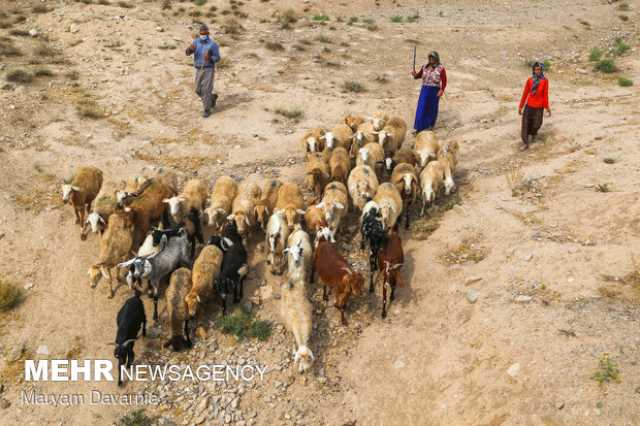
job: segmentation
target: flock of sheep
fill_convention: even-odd
[[[146,317],[140,295],[145,281],[154,302],[154,320],[158,319],[157,309],[160,287],[168,281],[165,298],[171,335],[166,344],[176,350],[191,347],[189,322],[202,312],[201,304],[217,295],[222,299],[224,315],[230,302],[239,303],[243,296],[243,281],[248,272],[247,239],[253,233],[264,232],[269,270],[275,275],[288,274],[281,287],[281,319],[296,341],[295,361],[301,372],[309,369],[315,358],[309,346],[312,328],[312,309],[307,292],[309,285],[317,276],[324,286],[323,299],[328,301],[328,289],[335,293],[335,306],[340,310],[342,322],[346,325],[345,310],[349,297],[361,295],[365,278],[352,267],[338,250],[334,236],[343,225],[348,211],[354,209],[360,216],[361,249],[369,246],[370,282],[369,291],[374,292],[374,273],[383,279],[382,318],[386,317],[387,289],[391,290],[390,301],[394,301],[396,285],[401,285],[403,254],[398,228],[403,211],[407,228],[412,206],[421,198],[421,212],[443,192],[448,195],[455,187],[453,179],[459,148],[456,141],[439,142],[434,132],[424,131],[417,134],[413,143],[406,138],[407,126],[403,119],[376,112],[373,117],[349,116],[330,130],[312,128],[302,138],[306,172],[303,187],[314,194],[312,203],[307,205],[301,188],[297,183],[266,179],[261,185],[248,179],[238,183],[228,175],[217,178],[211,191],[204,179],[189,179],[179,192],[176,176],[167,171],[148,178],[137,177],[121,183],[103,182],[103,173],[95,167],[81,167],[62,187],[63,201],[73,205],[83,241],[90,232],[100,233],[100,255],[89,269],[90,283],[93,288],[103,279],[108,280],[113,298],[115,281],[120,281],[122,271],[126,272],[126,282],[136,292],[118,312],[114,355],[120,363],[130,365],[134,360],[133,346],[140,330],[146,334]],[[212,236],[204,243],[204,228]]]

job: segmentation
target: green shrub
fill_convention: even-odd
[[[595,67],[596,69],[597,70],[603,73],[613,73],[617,71],[617,65],[616,67],[615,62],[613,59],[607,58],[609,59],[602,59],[598,61]]]
[[[144,409],[140,409],[131,412],[120,418],[116,424],[116,426],[153,426],[153,419],[147,416]]]
[[[393,16],[390,18],[391,22],[396,23],[402,23],[404,18],[401,16]]]
[[[620,77],[618,80],[618,82],[619,86],[624,87],[628,87],[633,86],[633,81],[630,79],[624,77]]]
[[[595,47],[593,48],[592,48],[589,54],[589,61],[593,62],[597,62],[601,60],[602,57],[604,52],[600,49],[596,47]]]
[[[271,334],[272,324],[268,321],[256,320],[252,317],[251,313],[243,309],[232,314],[222,317],[218,322],[218,327],[226,334],[231,334],[235,336],[237,340],[241,341],[247,338],[256,338],[262,341],[267,340]]]
[[[614,48],[613,53],[618,56],[622,55],[628,51],[629,49],[630,51],[630,46],[623,40],[619,38],[617,39],[616,39]]]
[[[357,93],[361,93],[366,91],[366,89],[361,83],[354,81],[348,81],[343,83],[343,90],[347,92]]]
[[[30,84],[33,80],[33,75],[25,70],[19,69],[15,69],[6,74],[6,79],[7,81],[16,83],[21,84]]]
[[[17,305],[20,301],[22,297],[22,290],[13,284],[0,278],[0,311],[6,311],[11,309]]]
[[[326,22],[330,20],[330,17],[326,15],[316,15],[312,17],[312,20],[318,22]]]
[[[205,4],[206,2],[207,4],[207,0],[193,0],[194,5],[199,6],[201,6]]]
[[[599,367],[597,371],[593,374],[592,379],[596,381],[601,385],[612,382],[619,383],[620,381],[620,371],[617,364],[614,360],[610,358],[609,354],[606,353],[602,355],[599,361]]]
[[[419,19],[419,13],[418,15],[417,11],[415,15],[408,16],[406,19],[406,22],[410,23],[414,23],[418,21]]]

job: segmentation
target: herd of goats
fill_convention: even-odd
[[[370,292],[374,292],[374,276],[377,272],[383,283],[382,318],[387,314],[387,289],[390,289],[390,302],[394,300],[396,286],[402,285],[403,248],[398,229],[404,211],[405,227],[409,226],[410,208],[421,199],[421,212],[443,192],[448,195],[455,187],[453,179],[459,147],[456,141],[440,142],[433,131],[420,131],[412,142],[406,139],[407,125],[403,119],[376,112],[372,117],[349,115],[331,130],[311,129],[302,138],[306,172],[303,188],[313,193],[312,203],[307,205],[299,184],[267,178],[261,185],[251,180],[236,181],[227,175],[216,178],[212,190],[204,179],[190,179],[178,190],[177,178],[172,172],[160,172],[149,178],[135,177],[119,184],[103,181],[103,173],[95,167],[81,167],[62,186],[63,201],[73,206],[83,241],[91,232],[100,234],[100,259],[88,270],[92,289],[104,278],[110,282],[110,297],[114,296],[113,280],[119,281],[126,271],[126,282],[135,294],[126,301],[118,313],[114,355],[120,364],[130,366],[134,359],[133,347],[140,331],[146,336],[146,315],[140,295],[145,283],[154,303],[154,320],[158,320],[158,299],[160,287],[168,281],[165,298],[171,335],[165,346],[177,350],[192,347],[189,324],[201,310],[200,305],[217,295],[222,301],[225,316],[230,302],[239,303],[243,296],[243,281],[248,272],[247,239],[252,233],[264,232],[269,270],[275,275],[287,274],[281,286],[281,320],[297,341],[294,359],[301,373],[311,367],[315,357],[308,346],[312,330],[312,308],[307,292],[316,275],[323,284],[323,300],[328,301],[328,290],[335,292],[335,307],[340,311],[342,323],[346,326],[345,310],[349,297],[361,295],[365,278],[352,267],[339,251],[334,238],[349,210],[358,211],[362,250],[369,246]],[[205,244],[203,229],[212,235]]]

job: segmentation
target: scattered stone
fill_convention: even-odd
[[[562,410],[563,409],[565,405],[564,401],[560,401],[556,403],[556,407],[558,410]]]
[[[32,37],[37,37],[38,35],[38,31],[36,29],[33,29],[29,30],[29,35]]]
[[[36,354],[39,355],[43,355],[45,356],[50,354],[48,347],[45,345],[40,345],[37,349]]]
[[[0,409],[6,409],[10,407],[11,405],[11,404],[7,399],[1,398],[0,401]]]
[[[519,295],[515,297],[514,300],[517,303],[528,303],[533,299],[531,296],[523,295]]]
[[[401,369],[405,367],[406,365],[404,361],[400,359],[399,359],[394,362],[393,367],[396,369]]]
[[[27,290],[29,290],[33,288],[35,284],[32,282],[28,282],[28,283],[24,285],[24,289]]]
[[[524,259],[526,261],[530,261],[532,260],[534,256],[533,253],[530,253],[526,255],[525,254]]]
[[[508,368],[507,373],[510,376],[514,378],[519,375],[520,369],[520,365],[519,363],[515,363]]]
[[[472,304],[473,304],[478,300],[479,296],[479,292],[473,289],[470,289],[466,291],[465,296],[468,302]]]
[[[156,31],[160,32],[164,32],[164,28],[160,26],[158,26],[157,28],[156,26]]]

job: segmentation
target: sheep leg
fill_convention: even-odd
[[[153,295],[154,311],[153,318],[156,323],[158,322],[158,312],[157,308],[158,304],[158,293],[159,283],[151,283],[153,287]]]
[[[323,287],[323,299],[326,303],[329,300],[328,293],[327,285],[325,284]]]
[[[114,297],[115,292],[113,288],[113,278],[111,272],[111,268],[107,267],[106,268],[106,272],[109,283],[110,289],[110,295],[107,297],[110,299]]]
[[[184,324],[184,331],[186,338],[186,344],[187,348],[191,348],[193,345],[190,336],[189,324],[189,320],[186,320]]]
[[[127,368],[129,368],[133,365],[135,358],[135,354],[133,350],[133,348],[134,344],[132,343],[129,345],[128,346],[127,362],[126,364]]]
[[[387,292],[388,278],[386,273],[384,274],[383,289],[383,297],[382,314],[382,318],[385,319],[387,315],[386,309],[387,301]]]
[[[123,385],[121,370],[121,362],[119,358],[118,359],[118,381],[117,383],[119,387],[122,387]]]
[[[79,212],[79,208],[78,207],[74,205],[74,211],[76,218],[76,224],[81,224],[80,216]]]
[[[410,208],[411,204],[407,204],[407,208],[405,210],[405,229],[407,230],[409,229],[410,219]]]
[[[146,328],[147,324],[146,317],[143,321],[142,326],[142,336],[145,337],[146,337]]]
[[[372,293],[374,292],[374,275],[377,268],[377,263],[373,251],[371,251],[369,259],[370,265],[370,283],[369,292]]]

